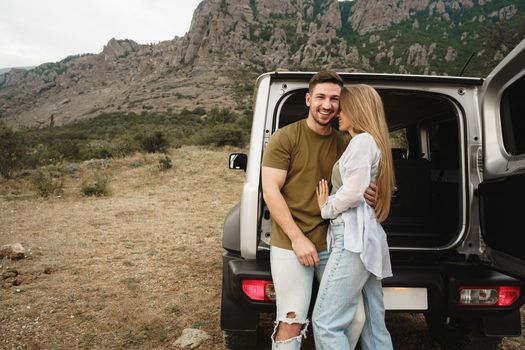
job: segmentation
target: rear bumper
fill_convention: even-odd
[[[482,319],[486,333],[492,335],[518,335],[521,329],[519,315],[519,307],[525,303],[525,286],[523,282],[512,277],[505,275],[480,264],[443,264],[428,266],[399,266],[393,265],[394,276],[383,280],[383,287],[406,288],[426,288],[428,297],[428,310],[423,312],[438,312],[447,316],[465,319]],[[255,330],[257,326],[258,314],[262,312],[275,312],[275,303],[254,301],[250,300],[242,291],[241,282],[245,279],[256,279],[271,280],[270,264],[268,259],[264,259],[248,261],[227,251],[223,256],[223,309],[221,309],[221,325],[223,329],[232,329]],[[521,286],[522,292],[520,297],[511,307],[461,307],[458,303],[458,287],[468,286],[513,285]],[[415,310],[404,310],[411,313]]]

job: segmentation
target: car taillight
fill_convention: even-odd
[[[459,303],[463,306],[510,306],[520,297],[521,289],[519,286],[485,286],[481,287],[463,286],[459,290]]]
[[[276,297],[275,296],[275,291],[274,286],[272,281],[266,280],[242,280],[242,289],[245,294],[251,299],[257,301],[275,301]]]
[[[521,293],[520,287],[512,286],[501,286],[499,292],[499,297],[498,306],[509,306],[513,304],[520,296],[520,291]]]

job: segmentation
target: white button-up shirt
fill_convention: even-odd
[[[341,215],[345,225],[344,234],[344,248],[355,253],[359,253],[365,268],[379,279],[392,276],[390,259],[386,235],[382,227],[376,218],[374,209],[367,204],[364,198],[364,193],[371,181],[375,180],[377,174],[381,153],[376,143],[371,135],[367,133],[362,133],[353,137],[345,151],[339,160],[339,170],[341,177],[342,185],[335,194],[330,196],[321,209],[321,216],[326,219],[334,219]],[[328,247],[331,248],[332,234],[330,227],[327,236]]]

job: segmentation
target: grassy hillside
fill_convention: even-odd
[[[14,131],[0,124],[0,175],[7,177],[15,176],[20,171],[48,165],[82,161],[92,159],[103,159],[123,157],[138,151],[157,153],[165,152],[167,148],[188,145],[242,146],[247,143],[251,120],[247,115],[241,115],[227,109],[213,109],[207,112],[201,107],[193,110],[184,110],[180,113],[168,112],[119,113],[103,114],[98,117],[60,126],[54,126],[53,121],[45,128],[31,128]]]

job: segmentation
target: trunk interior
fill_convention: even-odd
[[[411,92],[396,90],[378,90],[383,100],[391,138],[396,180],[396,189],[392,199],[390,215],[383,224],[391,248],[438,248],[445,247],[456,240],[461,231],[462,190],[460,159],[460,135],[458,110],[450,100],[443,96],[433,93]],[[294,91],[283,97],[275,115],[279,128],[303,118],[309,114],[305,102],[306,89]],[[269,242],[270,219],[268,211],[263,209],[261,219],[261,246],[266,246]]]

